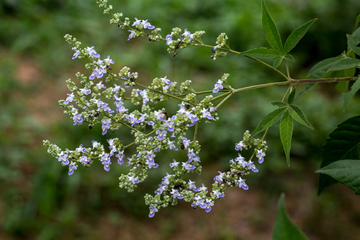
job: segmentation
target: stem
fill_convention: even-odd
[[[231,92],[215,107],[216,110],[226,101],[234,94]]]
[[[194,133],[193,140],[195,143],[197,136],[198,126],[198,122],[195,123],[195,128]]]
[[[341,78],[335,78],[315,79],[299,79],[297,80],[291,79],[285,82],[276,82],[272,83],[262,84],[246,87],[241,88],[233,90],[233,93],[235,93],[250,90],[263,88],[275,86],[284,86],[288,85],[293,86],[305,84],[310,83],[329,83],[347,81],[355,81],[354,77],[343,77]],[[219,97],[222,96],[221,94]]]

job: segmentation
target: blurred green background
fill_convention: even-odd
[[[86,46],[96,46],[96,50],[103,56],[111,54],[116,70],[126,65],[139,73],[141,82],[146,83],[157,77],[167,76],[174,81],[192,80],[196,89],[211,89],[224,72],[230,73],[229,82],[234,88],[283,80],[273,72],[249,59],[231,55],[213,62],[210,49],[194,48],[181,50],[175,58],[166,52],[165,43],[151,43],[145,38],[126,41],[129,33],[109,24],[109,16],[103,14],[94,1],[68,0],[2,0],[0,6],[0,239],[264,239],[270,239],[280,193],[285,191],[287,209],[291,218],[311,239],[357,239],[360,234],[360,208],[354,192],[339,184],[332,186],[317,198],[318,176],[313,172],[320,167],[322,146],[328,135],[340,122],[359,114],[359,96],[355,96],[346,110],[342,110],[341,94],[337,92],[332,84],[320,85],[297,102],[316,130],[312,131],[295,123],[291,157],[291,168],[287,167],[276,126],[271,129],[267,137],[269,149],[259,172],[248,176],[249,192],[230,188],[222,201],[216,202],[211,213],[192,209],[189,204],[181,202],[178,206],[160,210],[153,219],[148,219],[148,209],[144,203],[143,194],[154,191],[167,169],[166,161],[175,157],[166,152],[156,160],[164,167],[150,173],[149,179],[130,194],[118,187],[118,176],[125,171],[124,167],[113,165],[110,172],[105,172],[100,163],[88,169],[79,168],[71,177],[56,159],[50,158],[42,144],[42,139],[48,139],[61,147],[76,148],[82,143],[88,147],[92,139],[106,141],[99,129],[88,130],[87,126],[73,127],[71,119],[63,115],[57,101],[66,97],[67,90],[65,81],[79,71],[90,74],[84,67],[84,60],[70,60],[73,52],[63,38],[67,32],[78,38]],[[192,31],[205,30],[204,42],[213,45],[220,32],[228,33],[231,48],[240,51],[267,45],[261,26],[261,1],[235,0],[214,1],[186,0],[179,1],[115,0],[110,2],[114,9],[131,18],[148,19],[151,24],[162,28],[163,37],[175,26]],[[356,16],[360,13],[360,2],[356,0],[267,0],[267,6],[284,39],[297,27],[314,17],[318,19],[305,37],[293,51],[296,62],[290,65],[293,78],[305,78],[309,69],[318,61],[341,54],[346,48],[346,34],[352,32]],[[287,88],[275,88],[245,92],[235,96],[219,110],[220,121],[212,124],[202,124],[198,137],[202,146],[203,176],[191,176],[199,182],[211,183],[218,170],[226,170],[229,160],[237,156],[233,145],[240,140],[245,129],[253,130],[261,119],[274,108],[269,102],[280,100]],[[111,136],[123,136],[121,132]]]

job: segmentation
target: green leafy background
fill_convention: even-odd
[[[71,178],[57,161],[46,154],[41,140],[48,139],[64,147],[75,148],[81,143],[89,145],[92,139],[105,141],[98,126],[90,132],[86,126],[74,127],[71,120],[64,116],[56,101],[67,96],[65,80],[79,71],[89,74],[83,67],[84,62],[71,59],[72,51],[62,38],[65,33],[75,35],[84,45],[93,46],[104,56],[110,54],[116,63],[115,71],[125,65],[139,72],[141,81],[145,83],[156,77],[168,76],[172,81],[193,80],[195,89],[211,89],[224,72],[230,73],[229,83],[235,88],[281,80],[274,72],[246,58],[232,55],[214,62],[209,49],[196,48],[181,50],[175,58],[168,54],[164,43],[151,43],[145,38],[126,41],[128,33],[108,24],[109,18],[98,9],[93,1],[67,0],[32,0],[22,1],[6,0],[0,2],[0,176],[0,239],[253,239],[269,239],[274,226],[278,197],[284,191],[287,197],[287,209],[291,219],[311,239],[355,239],[359,236],[360,212],[358,200],[353,191],[339,184],[332,186],[319,197],[316,196],[318,180],[314,171],[320,167],[322,146],[330,132],[342,121],[360,114],[358,93],[349,103],[344,113],[341,94],[336,91],[333,84],[318,85],[296,103],[305,113],[315,131],[295,122],[291,153],[291,168],[287,167],[277,125],[270,129],[267,139],[269,146],[264,164],[258,166],[259,172],[246,178],[251,190],[229,189],[225,199],[215,204],[211,213],[193,209],[185,203],[159,211],[154,219],[149,219],[142,195],[147,192],[153,192],[167,169],[166,161],[174,157],[166,153],[159,157],[160,171],[153,171],[146,183],[141,184],[131,195],[118,188],[117,178],[124,168],[113,165],[109,174],[97,163],[89,169],[79,168]],[[268,46],[261,24],[261,1],[234,0],[214,1],[125,0],[112,2],[115,8],[131,18],[148,19],[154,25],[162,28],[164,35],[176,26],[190,31],[205,30],[204,42],[213,45],[218,34],[225,31],[229,36],[231,48],[240,51]],[[338,56],[347,46],[346,34],[351,34],[360,6],[358,0],[298,1],[273,0],[265,3],[279,30],[283,43],[293,30],[312,19],[318,18],[307,34],[291,52],[297,62],[290,63],[293,78],[304,78],[311,67],[323,59]],[[199,135],[203,150],[201,157],[204,164],[204,175],[196,181],[210,183],[219,170],[226,170],[229,160],[237,156],[233,145],[240,140],[245,130],[253,131],[262,118],[277,108],[269,103],[281,100],[286,87],[274,88],[239,93],[220,109],[220,122],[199,127]]]

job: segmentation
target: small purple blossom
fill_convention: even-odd
[[[213,93],[217,93],[220,89],[223,89],[223,84],[222,86],[223,81],[222,80],[218,80],[216,84],[215,85],[214,90],[213,88]]]
[[[58,161],[61,161],[63,165],[67,165],[69,164],[69,160],[67,158],[68,156],[69,155],[63,152],[62,151],[59,155],[58,153],[59,159],[58,157]]]
[[[124,154],[124,150],[121,151],[117,154],[114,156],[119,160],[117,161],[119,165],[122,165],[123,164],[123,160],[125,156]]]
[[[173,150],[178,151],[178,148],[175,146],[173,141],[168,140],[168,144],[169,148]]]
[[[239,151],[242,151],[242,148],[245,147],[245,146],[241,140],[239,143],[235,144],[235,150],[237,151],[241,150]]]
[[[167,133],[165,130],[157,130],[156,133],[158,136],[157,138],[159,139],[157,140],[161,140],[159,141],[163,140]]]
[[[80,92],[83,94],[87,95],[91,93],[91,90],[86,88],[87,87],[80,89]]]
[[[167,40],[166,44],[169,45],[173,42],[172,37],[169,33],[166,37],[166,42]]]
[[[76,113],[75,115],[74,113],[73,121],[74,121],[73,125],[76,125],[78,123],[82,123],[83,121],[82,115],[80,113]]]
[[[65,99],[64,104],[68,104],[68,103],[73,101],[74,97],[74,93],[70,93],[72,94],[67,94],[68,96],[66,100]]]
[[[207,199],[206,198],[206,202],[204,204],[203,203],[201,207],[204,209],[205,209],[206,213],[209,213],[210,212],[212,208],[211,207],[215,204],[211,201],[213,200]]]
[[[186,29],[188,28],[185,28],[184,33],[181,35],[184,36],[186,40],[191,41],[193,38],[193,34],[189,33],[191,32]]]
[[[90,158],[86,156],[82,156],[79,158],[80,164],[81,162],[84,166],[85,165],[90,163]]]
[[[257,150],[257,154],[256,157],[258,158],[258,162],[261,164],[264,160],[264,156],[267,154],[263,153],[262,149],[259,150]]]
[[[222,184],[223,182],[223,175],[226,173],[223,173],[219,171],[218,170],[219,173],[220,174],[214,177],[214,181],[219,183]]]
[[[189,180],[189,183],[188,183],[190,191],[192,189],[196,189],[196,185],[194,184],[197,182]]]
[[[68,175],[71,175],[75,172],[73,171],[77,169],[76,163],[72,161],[71,162],[69,165],[69,170]]]
[[[109,56],[105,59],[104,60],[104,61],[107,65],[114,64],[114,62],[111,58],[110,60],[110,55],[107,55]]]
[[[90,56],[94,56],[94,57],[98,58],[101,56],[94,50],[94,46],[92,47],[87,47],[86,49],[88,53]]]
[[[196,167],[195,166],[190,164],[187,162],[183,162],[182,165],[188,172],[195,169]]]
[[[168,165],[172,168],[175,167],[177,167],[179,165],[179,161],[178,163],[174,158],[173,161],[173,162]]]
[[[210,110],[208,110],[204,108],[201,110],[202,115],[203,113],[202,118],[208,118],[210,120],[214,120],[214,119],[211,115],[209,111]]]
[[[239,176],[239,180],[235,180],[235,184],[238,186],[240,187],[238,188],[243,188],[244,190],[248,190],[249,188],[247,184],[245,183],[245,179],[243,179],[240,177]]]
[[[81,52],[78,50],[77,49],[73,55],[72,59],[74,59],[78,57]]]
[[[136,32],[132,30],[128,30],[130,33],[129,38],[126,40],[128,41],[133,38],[135,37],[136,33]]]
[[[226,195],[225,194],[220,192],[220,190],[213,190],[213,194],[218,198],[222,198]]]
[[[250,169],[254,172],[258,172],[259,171],[255,166],[255,164],[251,161],[250,160],[247,164],[249,170]]]
[[[189,139],[188,141],[188,139],[184,137],[183,139],[182,137],[183,146],[184,144],[184,149],[187,149],[189,147],[190,141]]]
[[[158,209],[155,207],[151,207],[153,206],[149,207],[150,212],[148,216],[150,217],[148,218],[152,218],[155,214],[157,211],[158,213]]]
[[[172,194],[174,199],[176,198],[181,199],[183,199],[183,196],[177,191],[179,190],[171,189],[173,190],[169,193]]]
[[[130,182],[133,182],[131,183],[135,184],[139,183],[138,176],[137,178],[135,174],[131,176],[127,176]]]
[[[108,129],[110,129],[111,119],[104,117],[102,120],[102,135],[105,135],[106,134]]]

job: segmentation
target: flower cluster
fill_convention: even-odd
[[[203,96],[204,93],[216,93],[220,90],[231,93],[234,89],[226,82],[230,74],[225,73],[216,83],[213,90],[197,93],[191,86],[192,80],[187,80],[179,84],[171,80],[167,76],[154,78],[152,82],[147,86],[138,82],[138,73],[125,66],[117,73],[113,72],[111,66],[115,62],[109,57],[102,59],[94,47],[81,47],[81,43],[71,36],[67,34],[64,39],[73,46],[73,59],[88,59],[85,68],[91,70],[87,75],[77,72],[76,77],[79,81],[80,87],[70,79],[66,81],[70,92],[65,100],[59,100],[60,106],[65,109],[64,113],[69,115],[75,125],[88,124],[90,130],[97,124],[101,125],[102,135],[106,135],[124,126],[129,129],[129,136],[134,139],[131,144],[124,146],[118,138],[107,138],[107,148],[100,142],[92,140],[90,147],[80,146],[74,150],[63,149],[45,139],[44,143],[50,154],[70,170],[67,174],[71,175],[81,166],[89,167],[94,161],[100,161],[105,171],[109,171],[113,162],[123,165],[125,161],[129,171],[119,177],[119,186],[130,192],[134,190],[136,186],[147,178],[148,172],[159,167],[156,157],[159,152],[165,150],[178,152],[177,159],[183,159],[178,161],[174,159],[169,164],[173,174],[166,173],[155,192],[154,196],[147,194],[144,199],[150,210],[149,217],[153,217],[159,208],[177,204],[179,199],[189,202],[193,208],[200,208],[210,212],[216,200],[223,198],[228,187],[238,187],[248,191],[248,185],[243,177],[251,172],[259,172],[251,158],[247,162],[240,152],[235,159],[230,160],[230,170],[215,176],[211,191],[203,184],[197,186],[195,181],[183,179],[186,174],[196,173],[200,174],[202,170],[200,155],[201,145],[196,139],[198,124],[216,122],[219,117],[214,102],[215,98],[210,94]],[[166,40],[168,51],[177,54],[177,49],[186,47],[196,43],[202,44],[201,40],[202,30],[192,33],[186,29],[181,34],[181,29],[175,28],[163,39],[160,34],[160,29],[156,28],[146,20],[140,20],[136,18],[132,25],[128,18],[121,22],[122,14],[111,12],[112,6],[107,4],[107,0],[98,0],[99,6],[104,8],[104,13],[111,13],[113,17],[110,23],[116,23],[130,32],[129,40],[135,37],[147,35],[144,30],[152,30],[149,40]],[[235,151],[247,150],[253,147],[259,163],[263,162],[267,147],[265,141],[252,138],[247,130],[242,140],[235,144]],[[227,48],[227,37],[224,33],[218,37],[214,50],[214,59],[223,55],[222,50]],[[159,107],[158,103],[172,100],[177,102],[178,109],[170,111],[163,107]],[[133,147],[137,152],[131,155],[125,152],[128,147]],[[188,130],[194,126],[194,135],[192,139],[188,137]]]

